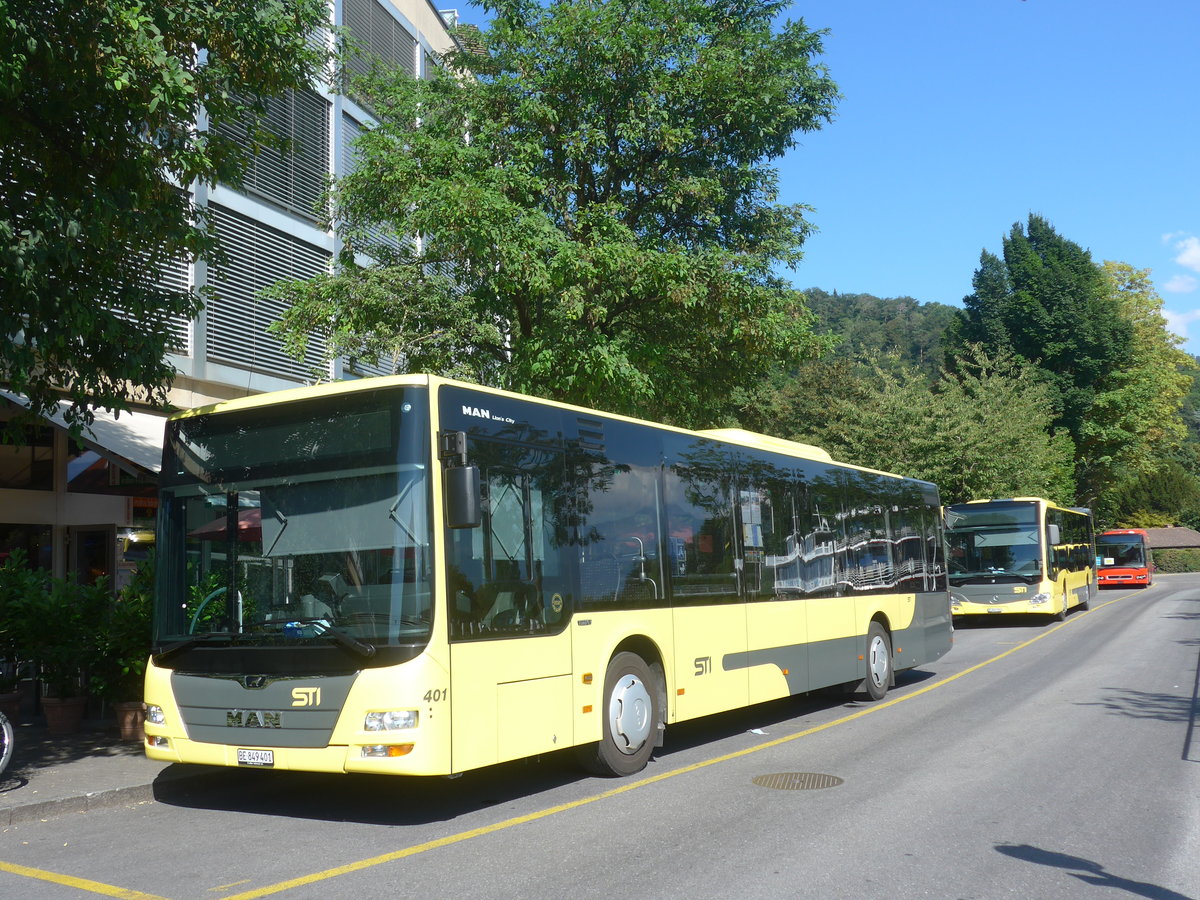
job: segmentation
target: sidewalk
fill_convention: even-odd
[[[14,724],[15,746],[12,762],[0,779],[0,828],[21,822],[48,818],[72,812],[154,800],[154,785],[209,775],[219,768],[177,765],[146,759],[140,742],[123,742],[119,738],[115,722],[85,722],[82,732],[66,736],[50,736],[42,724]]]

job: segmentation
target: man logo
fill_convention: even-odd
[[[318,687],[300,687],[292,689],[292,707],[306,707],[319,706],[321,701],[321,689]]]
[[[250,710],[227,710],[226,727],[255,728],[281,728],[281,712]]]

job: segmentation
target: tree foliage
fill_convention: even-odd
[[[267,96],[310,83],[326,56],[306,39],[327,17],[321,0],[252,0],[242,3],[144,4],[135,0],[0,0],[0,293],[4,335],[0,359],[0,381],[29,398],[33,414],[52,409],[61,391],[72,404],[66,418],[77,427],[90,421],[92,409],[123,410],[138,399],[161,405],[174,373],[164,356],[171,340],[170,319],[195,317],[199,298],[155,284],[158,270],[168,263],[213,252],[185,188],[197,180],[237,183],[245,162],[243,151],[227,139],[196,129],[202,109],[210,122],[243,117]]]
[[[955,356],[966,343],[979,343],[990,352],[1011,353],[1039,367],[1053,387],[1054,425],[1066,428],[1084,453],[1088,450],[1083,424],[1106,377],[1127,360],[1133,331],[1106,279],[1085,248],[1059,235],[1045,218],[1031,214],[1026,225],[1014,224],[1009,235],[1003,239],[1003,259],[985,250],[973,278],[973,293],[964,298],[964,308],[947,332],[947,351]]]
[[[934,302],[922,303],[910,297],[880,298],[867,294],[829,293],[816,287],[804,291],[808,308],[817,318],[816,332],[827,333],[840,338],[833,352],[837,356],[850,359],[863,359],[877,354],[882,365],[893,361],[926,372],[931,378],[937,376],[944,362],[942,343],[944,332],[958,312],[956,307]]]
[[[1162,313],[1163,303],[1151,283],[1149,270],[1138,270],[1125,263],[1105,262],[1102,268],[1110,292],[1131,335],[1126,357],[1100,380],[1097,394],[1081,429],[1081,443],[1087,452],[1089,482],[1101,486],[1140,474],[1152,474],[1177,452],[1188,431],[1181,412],[1192,385],[1193,359],[1179,348],[1183,340],[1169,331]]]
[[[1134,527],[1158,527],[1176,524],[1200,525],[1200,482],[1176,460],[1164,461],[1154,472],[1133,472],[1106,493],[1096,511],[1098,522],[1105,527],[1117,528]]]
[[[1032,366],[1008,354],[990,355],[977,345],[968,345],[952,370],[943,370],[934,383],[922,371],[895,363],[865,365],[837,359],[811,362],[780,387],[774,404],[745,411],[753,427],[824,447],[838,460],[937,482],[945,503],[986,497],[1040,495],[1063,501],[1071,500],[1073,444],[1064,430],[1052,430],[1051,389]]]
[[[854,399],[835,393],[829,421],[818,429],[821,441],[834,455],[859,464],[933,481],[939,485],[944,503],[999,496],[1044,496],[1061,500],[1070,500],[1073,445],[1065,431],[1053,430],[1048,388],[1029,365],[1007,354],[991,356],[977,346],[968,346],[952,371],[946,370],[932,386],[922,372],[906,368],[892,372],[876,366],[867,381],[870,391]]]
[[[357,140],[358,167],[332,191],[333,217],[346,249],[333,276],[281,284],[273,291],[293,306],[281,329],[295,352],[314,326],[330,337],[330,352],[401,357],[409,369],[466,374],[483,382],[614,410],[698,425],[711,420],[731,385],[760,379],[776,360],[796,361],[817,346],[801,296],[774,274],[775,267],[795,265],[809,228],[805,206],[779,204],[775,160],[832,116],[837,90],[819,61],[823,37],[800,22],[777,22],[784,0],[614,0],[605,4],[581,0],[490,0],[491,24],[477,39],[483,50],[451,53],[447,72],[428,81],[383,74],[360,87],[381,123]],[[364,290],[372,308],[357,306]]]

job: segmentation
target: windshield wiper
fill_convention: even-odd
[[[377,650],[375,646],[354,637],[343,630],[331,624],[324,618],[311,618],[313,619],[292,620],[307,624],[314,624],[322,629],[317,636],[322,637],[328,637],[341,646],[365,658],[372,658]]]
[[[208,632],[190,637],[167,646],[153,657],[156,661],[160,661],[192,647],[208,643],[214,643],[218,641],[232,641],[237,635],[233,632]]]

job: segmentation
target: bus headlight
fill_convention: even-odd
[[[400,711],[373,712],[367,713],[364,723],[364,730],[372,732],[411,729],[417,727],[418,721],[418,710],[402,710]]]
[[[162,725],[166,721],[162,707],[155,705],[148,705],[146,711],[146,722],[156,725]]]
[[[1049,602],[1051,598],[1051,594],[1046,592],[1039,592],[1031,597],[1029,600],[1030,606],[1036,606],[1045,604]]]

